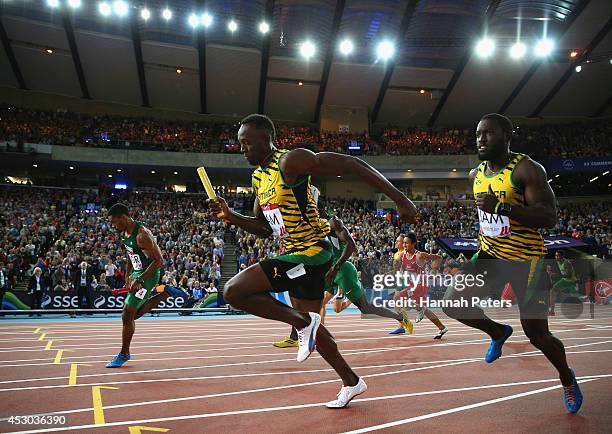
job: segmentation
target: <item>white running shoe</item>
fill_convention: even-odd
[[[435,335],[433,339],[440,339],[448,332],[448,328],[446,327],[443,328],[445,329],[439,330],[438,334]]]
[[[297,330],[299,347],[297,355],[297,361],[302,362],[306,360],[315,349],[316,335],[321,322],[321,318],[319,314],[311,312],[309,312],[311,320],[309,325],[301,329]]]
[[[327,408],[333,409],[337,409],[346,407],[353,398],[363,393],[367,390],[367,386],[364,380],[361,377],[358,382],[355,386],[343,386],[337,396],[336,400],[328,402],[326,405]]]
[[[424,308],[417,312],[417,317],[416,315],[415,323],[418,323],[422,321],[425,315],[425,310]]]

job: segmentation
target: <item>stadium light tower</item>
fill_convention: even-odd
[[[109,3],[105,2],[100,2],[102,3],[99,3],[98,7],[100,14],[106,17],[110,15],[112,13],[112,9]]]
[[[189,25],[193,28],[195,28],[198,26],[199,22],[197,15],[192,13],[189,17],[188,20]]]
[[[487,58],[491,56],[495,50],[495,43],[493,39],[486,37],[477,42],[476,49],[476,53],[482,58]]]
[[[206,13],[204,13],[201,18],[201,22],[204,27],[207,28],[212,25],[213,19],[213,18],[210,14]]]
[[[263,34],[265,34],[269,32],[270,28],[269,24],[266,22],[264,21],[259,24],[259,31]]]
[[[162,17],[164,20],[168,21],[172,18],[172,14],[173,15],[171,10],[167,8],[165,8],[162,12]]]
[[[552,52],[554,45],[553,43],[550,39],[544,38],[537,42],[537,43],[534,50],[536,55],[540,57],[545,57],[549,56]]]
[[[377,55],[378,59],[385,61],[389,59],[394,55],[395,49],[394,45],[389,41],[384,41],[380,43],[379,43],[377,47]]]
[[[229,31],[233,33],[234,32],[238,29],[238,24],[233,20],[232,20],[228,23],[228,27]]]
[[[80,1],[82,0],[68,0],[68,2],[69,6],[75,9],[80,7],[82,2]]]
[[[301,44],[300,49],[300,54],[307,60],[314,56],[316,49],[314,45],[311,41],[306,41]]]
[[[353,52],[354,48],[352,41],[348,39],[344,39],[340,44],[339,46],[340,52],[344,55],[349,55]]]
[[[59,6],[59,0],[47,0],[47,5],[52,8],[55,8]]]
[[[151,16],[151,12],[148,9],[144,8],[141,11],[140,15],[143,20],[145,21],[149,20]]]
[[[120,17],[123,17],[127,15],[129,10],[128,5],[125,1],[121,0],[116,0],[113,4],[113,9],[115,14]]]
[[[526,53],[527,49],[526,45],[518,41],[514,44],[513,44],[510,50],[510,56],[514,59],[521,59]]]

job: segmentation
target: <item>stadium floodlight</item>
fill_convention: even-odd
[[[266,22],[264,21],[259,24],[259,31],[263,34],[265,34],[269,32],[270,28],[269,24]]]
[[[123,17],[127,15],[129,10],[128,5],[125,1],[121,0],[115,0],[113,4],[113,9],[115,14],[120,17]]]
[[[545,57],[550,55],[552,53],[553,47],[553,43],[550,39],[544,38],[537,42],[537,43],[534,50],[536,55],[541,57]]]
[[[526,45],[520,42],[517,42],[511,46],[510,52],[510,56],[514,59],[521,59],[526,53],[527,49]]]
[[[389,41],[384,41],[380,43],[379,43],[377,47],[377,55],[378,59],[385,61],[389,59],[394,55],[395,49],[394,45]]]
[[[201,18],[201,22],[203,26],[207,28],[211,25],[213,21],[213,17],[209,14],[208,13],[204,13]]]
[[[198,26],[199,22],[197,15],[193,14],[191,14],[188,19],[188,21],[189,25],[193,28],[195,28]]]
[[[52,8],[55,8],[59,6],[59,0],[47,0],[47,5]]]
[[[238,26],[238,24],[233,20],[232,20],[228,23],[228,27],[229,31],[234,32],[237,30]]]
[[[162,17],[167,21],[168,21],[172,18],[172,14],[173,15],[171,10],[167,8],[165,8],[162,12]]]
[[[354,48],[354,46],[351,40],[347,39],[346,39],[342,41],[341,42],[339,46],[340,52],[344,55],[349,55],[353,52]]]
[[[490,38],[484,36],[476,45],[476,52],[480,58],[486,58],[491,56],[495,50],[495,42]]]
[[[140,15],[143,20],[145,21],[149,20],[151,16],[151,12],[148,9],[144,8],[141,11]]]
[[[105,2],[100,2],[102,3],[99,3],[98,7],[100,14],[104,16],[108,16],[112,13],[112,9],[109,3]]]
[[[578,73],[582,71],[582,65],[579,65],[575,67],[575,71]]]
[[[301,44],[300,49],[300,54],[307,60],[314,56],[314,55],[316,51],[315,45],[310,41],[306,41]]]
[[[82,2],[80,1],[82,0],[68,0],[68,5],[71,7],[75,9],[80,7]]]

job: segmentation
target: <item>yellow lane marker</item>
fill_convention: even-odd
[[[105,421],[103,407],[101,393],[101,389],[119,389],[118,387],[102,386],[92,386],[92,394],[94,414],[94,424],[99,425],[105,424]]]
[[[82,366],[91,366],[91,365],[79,363],[73,363],[71,365],[69,379],[69,385],[76,385],[77,383],[77,368],[79,365]]]

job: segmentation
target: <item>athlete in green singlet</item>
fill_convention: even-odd
[[[331,245],[332,261],[334,265],[330,268],[325,277],[326,287],[326,292],[320,314],[323,322],[327,302],[333,297],[337,298],[334,304],[335,311],[339,312],[347,308],[351,303],[355,304],[363,314],[373,314],[383,317],[396,319],[405,328],[409,322],[406,310],[401,310],[399,313],[370,303],[366,300],[362,286],[358,277],[358,273],[353,263],[348,260],[357,249],[355,242],[351,235],[343,223],[338,217],[334,216],[329,220],[330,228],[328,239]],[[297,332],[292,328],[291,335],[273,345],[280,348],[291,347],[297,347]]]
[[[150,298],[151,293],[159,281],[160,277],[160,271],[163,261],[161,252],[151,232],[146,228],[142,222],[133,220],[129,215],[128,207],[119,203],[112,206],[108,211],[112,226],[120,233],[129,258],[127,262],[126,279],[126,286],[131,289],[126,298],[122,316],[123,325],[122,338],[122,348],[118,355],[105,366],[109,368],[116,368],[120,367],[131,358],[129,348],[135,329],[135,321],[170,296],[186,296],[180,289],[166,286],[163,291]]]
[[[577,281],[574,269],[571,262],[566,258],[564,252],[559,249],[555,254],[555,259],[560,272],[560,275],[552,271],[552,266],[549,275],[553,281],[553,285],[551,289],[549,309],[548,316],[555,316],[555,304],[559,294],[562,291],[572,293],[576,291],[576,283]]]

